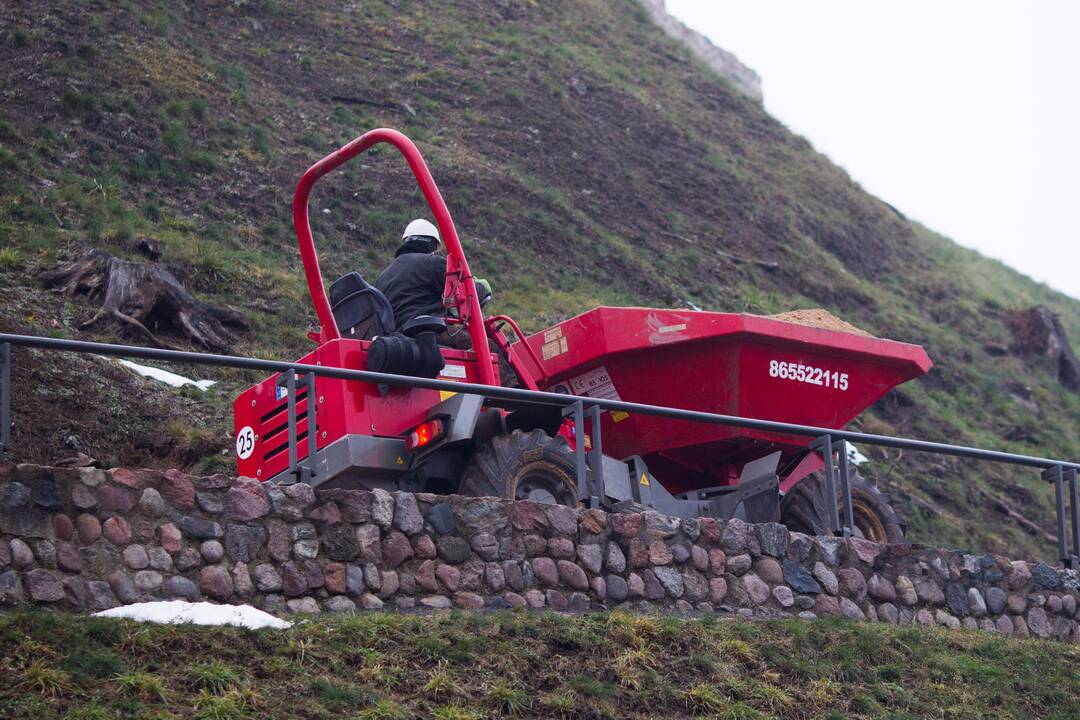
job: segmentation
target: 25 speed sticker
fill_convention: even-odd
[[[769,377],[775,377],[846,391],[849,386],[849,374],[806,365],[772,360],[769,364]]]
[[[251,426],[245,426],[236,434],[236,453],[238,458],[242,460],[246,459],[252,455],[254,449],[255,439],[255,435]]]

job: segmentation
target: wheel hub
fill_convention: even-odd
[[[559,504],[560,500],[557,494],[557,483],[550,478],[542,475],[531,474],[526,476],[519,481],[515,495],[520,500],[529,500],[535,502],[549,504]]]
[[[520,487],[517,494],[518,499],[548,504],[557,504],[557,500],[554,494],[547,489],[542,487],[530,487]]]

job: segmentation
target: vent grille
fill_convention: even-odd
[[[261,441],[264,464],[282,457],[287,457],[288,447],[288,398],[283,396],[273,407],[260,417]],[[296,396],[297,444],[298,459],[305,459],[308,454],[308,402],[306,385],[297,387]],[[315,412],[315,433],[319,432],[318,413]]]

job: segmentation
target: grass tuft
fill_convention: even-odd
[[[146,700],[155,700],[166,701],[166,689],[163,681],[160,677],[147,672],[137,671],[115,677],[115,681],[118,687],[123,694]]]
[[[530,696],[520,687],[503,680],[500,680],[492,684],[486,693],[486,698],[489,704],[502,716],[516,717],[525,713],[531,706]]]
[[[0,270],[9,270],[18,268],[21,263],[21,256],[19,250],[13,247],[0,248]]]
[[[49,667],[41,662],[35,662],[23,671],[24,685],[29,691],[49,697],[54,697],[69,692],[73,689],[72,679],[70,673],[60,669]]]
[[[433,711],[433,718],[436,720],[480,720],[481,715],[456,703],[449,704],[440,706]]]
[[[113,720],[114,716],[110,710],[96,702],[91,702],[85,704],[79,705],[72,709],[63,716],[64,720]]]
[[[463,689],[446,668],[446,664],[441,664],[432,671],[422,689],[424,694],[434,699],[456,696],[463,693]]]
[[[358,715],[359,720],[409,720],[413,715],[406,707],[392,700],[386,699],[380,699],[372,706],[361,711]]]
[[[695,714],[718,713],[726,707],[727,701],[712,685],[705,683],[699,683],[686,690],[683,696],[686,707]]]
[[[252,715],[246,705],[245,699],[239,692],[231,691],[222,695],[211,694],[204,690],[200,694],[196,700],[194,720],[245,720]]]
[[[225,663],[215,659],[198,664],[192,667],[189,672],[189,676],[195,687],[202,689],[212,695],[221,695],[240,686],[241,682],[241,676],[237,671]]]

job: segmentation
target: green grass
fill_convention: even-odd
[[[5,718],[59,717],[86,720],[125,717],[186,717],[215,720],[302,715],[311,719],[432,717],[447,720],[502,717],[615,717],[836,718],[1009,717],[1071,718],[1080,713],[1080,677],[1074,671],[1080,652],[1076,646],[963,631],[829,621],[737,621],[600,613],[583,617],[508,613],[408,616],[377,614],[304,620],[288,631],[136,625],[126,621],[27,611],[0,617],[0,652],[9,682],[0,683],[0,702]],[[117,657],[130,669],[121,674],[79,675],[65,669],[73,652]],[[432,639],[473,639],[471,657],[434,660],[421,650]],[[397,679],[389,685],[375,667],[398,669]]]

